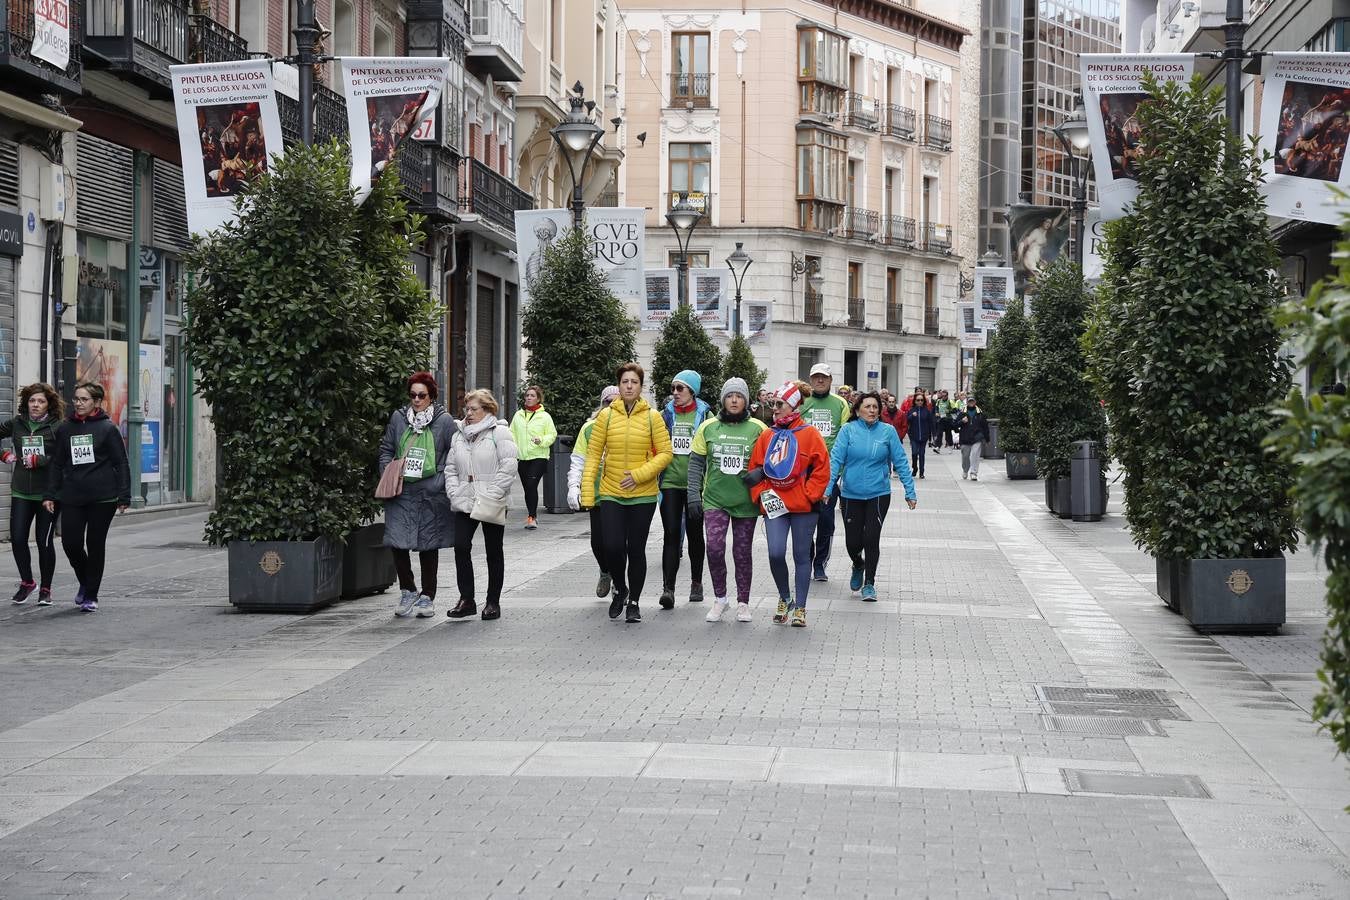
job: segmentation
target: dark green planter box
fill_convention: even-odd
[[[1168,608],[1175,612],[1180,612],[1180,598],[1181,594],[1180,577],[1180,567],[1175,559],[1155,558],[1157,592]]]
[[[988,419],[990,440],[983,443],[981,447],[981,458],[986,459],[998,459],[1004,457],[1004,452],[998,445],[998,419]]]
[[[1195,629],[1202,633],[1276,633],[1286,620],[1286,560],[1282,556],[1274,558],[1217,560],[1213,559],[1179,560],[1180,612]]]
[[[252,612],[308,613],[328,605],[342,596],[344,545],[327,538],[309,541],[232,542],[228,545],[229,583],[229,601],[239,609]]]
[[[343,553],[341,598],[346,599],[381,593],[397,581],[397,576],[391,551],[383,545],[385,527],[383,522],[377,522],[356,529],[348,536]]]
[[[1045,500],[1047,509],[1062,518],[1071,518],[1071,483],[1069,478],[1047,478],[1045,482]]]
[[[1037,454],[1033,452],[1011,452],[1005,454],[1005,464],[1007,476],[1010,480],[1029,480],[1037,478],[1036,462]]]

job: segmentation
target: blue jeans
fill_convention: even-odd
[[[825,511],[818,516],[818,521],[815,528],[815,539],[811,549],[812,563],[815,570],[823,572],[827,565],[831,555],[832,541],[836,527],[836,513],[841,479],[835,485],[828,500],[825,504]]]
[[[770,569],[781,598],[791,600],[786,559],[788,537],[790,532],[793,546],[796,606],[805,609],[811,577],[811,538],[816,529],[818,515],[814,512],[790,513],[774,519],[765,519]]]

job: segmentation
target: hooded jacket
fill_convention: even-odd
[[[130,506],[130,473],[125,444],[119,430],[101,408],[86,417],[72,415],[55,430],[55,449],[50,476],[44,495],[44,500],[53,500],[67,505],[80,506],[102,503],[116,503],[122,506]]]
[[[51,467],[56,448],[55,434],[61,420],[51,414],[41,422],[34,422],[25,415],[21,414],[0,425],[0,439],[10,438],[17,458],[12,477],[11,492],[14,496],[30,500],[42,500],[51,475]],[[24,455],[23,450],[25,441],[41,441],[42,452],[38,455],[36,468],[29,469],[23,464]]]
[[[517,449],[510,430],[504,422],[493,417],[474,424],[460,423],[451,440],[451,446],[445,468],[446,491],[456,512],[472,513],[475,501],[480,494],[487,500],[505,503],[517,475]]]
[[[594,506],[600,497],[612,498],[621,502],[655,502],[658,494],[658,481],[661,473],[671,462],[673,454],[669,435],[659,414],[642,399],[637,399],[630,414],[621,396],[600,412],[590,435],[581,486],[583,508]],[[632,490],[621,487],[626,472],[630,472],[637,485]],[[602,458],[604,463],[598,496],[596,490],[596,482],[601,473]]]
[[[660,482],[661,488],[687,489],[688,465],[693,446],[693,439],[710,414],[710,404],[695,397],[694,408],[690,413],[681,413],[677,411],[673,400],[666,403],[661,414],[671,439],[673,456],[671,463],[663,472]]]
[[[522,408],[516,412],[510,424],[510,428],[520,461],[548,458],[550,450],[557,437],[555,424],[546,409],[541,405],[539,409],[532,412]],[[536,437],[541,442],[537,445],[533,443]]]
[[[824,497],[830,473],[829,455],[824,440],[817,429],[802,420],[790,428],[781,428],[776,425],[759,436],[752,451],[749,469],[764,469],[765,478],[750,488],[751,497],[758,503],[765,490],[772,489],[780,498],[790,513],[803,513],[811,511],[815,503]],[[770,460],[770,465],[765,467],[766,457],[776,435],[785,433],[795,439],[795,453],[788,442],[780,459]],[[770,471],[776,468],[781,470],[776,474]]]

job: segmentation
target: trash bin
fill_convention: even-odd
[[[989,440],[984,442],[981,447],[981,459],[1002,459],[1005,455],[999,444],[999,419],[988,419],[989,431]]]
[[[1079,522],[1099,521],[1104,513],[1101,464],[1098,452],[1098,444],[1094,441],[1078,441],[1072,443],[1071,465],[1070,508],[1072,519]]]
[[[551,449],[543,484],[543,505],[547,512],[557,514],[569,514],[573,512],[567,503],[568,485],[567,477],[570,466],[570,459],[575,438],[570,435],[559,435]]]

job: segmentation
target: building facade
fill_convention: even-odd
[[[712,0],[676,8],[642,2],[626,5],[620,80],[625,158],[618,181],[618,205],[647,207],[647,268],[672,266],[678,249],[664,214],[684,191],[705,212],[688,245],[690,266],[720,266],[739,241],[754,260],[744,281],[744,300],[772,302],[772,322],[767,337],[751,345],[773,383],[804,376],[817,361],[831,364],[838,384],[906,391],[916,384],[955,388],[959,379],[955,313],[964,275],[976,257],[978,78],[978,40],[969,29],[912,6],[865,0],[829,4],[800,0],[769,8],[729,7]],[[643,332],[639,346],[649,359],[654,332]],[[812,271],[824,277],[819,291],[812,289]]]

